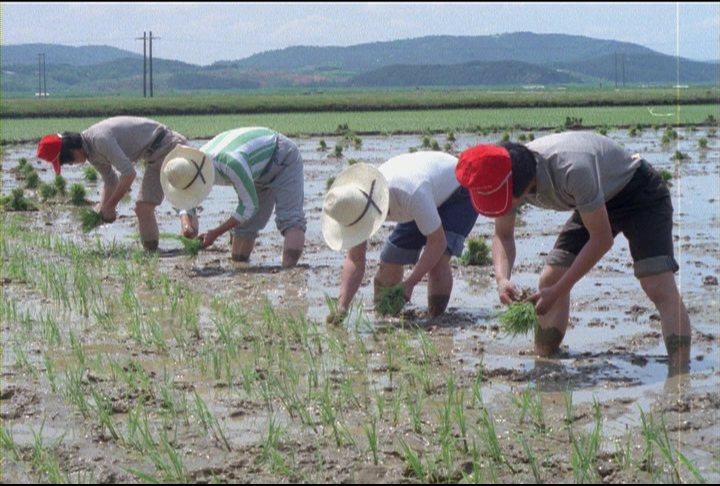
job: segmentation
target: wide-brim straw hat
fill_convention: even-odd
[[[160,173],[160,181],[167,200],[177,209],[190,209],[198,206],[208,195],[213,185],[215,173],[214,166],[211,158],[198,149],[183,145],[177,145],[166,157],[163,162]]]
[[[345,250],[353,247],[367,240],[381,227],[387,216],[389,204],[389,191],[387,181],[380,171],[373,166],[363,163],[357,163],[343,170],[335,179],[324,199],[321,217],[321,227],[323,236],[329,247],[335,250]]]

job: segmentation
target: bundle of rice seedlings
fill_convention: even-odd
[[[178,238],[181,242],[183,246],[183,253],[187,255],[194,256],[198,254],[200,250],[202,241],[198,238],[189,238],[179,235]]]
[[[506,310],[499,315],[499,320],[502,330],[513,337],[519,334],[526,334],[531,331],[535,331],[537,327],[537,318],[534,307],[534,302],[514,302],[510,304]]]
[[[82,231],[86,233],[99,226],[103,224],[102,215],[98,212],[88,208],[81,208],[79,214]]]
[[[394,316],[399,314],[405,304],[404,295],[404,290],[403,286],[398,284],[398,285],[387,287],[379,287],[377,299],[375,303],[375,311],[382,316],[390,315]]]

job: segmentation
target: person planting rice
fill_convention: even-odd
[[[162,162],[161,182],[169,202],[180,212],[182,236],[190,238],[198,236],[199,224],[196,208],[209,194],[213,184],[232,186],[238,197],[238,204],[230,217],[219,226],[200,234],[201,248],[209,248],[221,234],[233,230],[231,257],[233,261],[248,262],[259,232],[266,226],[274,209],[276,226],[284,238],[282,267],[291,267],[296,265],[302,253],[305,241],[306,219],[303,207],[304,199],[303,159],[296,144],[282,134],[265,127],[245,127],[222,132],[198,149],[184,145],[177,146]]]
[[[515,257],[514,227],[517,207],[524,202],[542,208],[573,211],[560,233],[540,275],[538,289],[530,299],[534,301],[539,323],[535,335],[535,353],[544,357],[554,354],[562,342],[568,325],[571,289],[601,258],[612,246],[614,238],[621,231],[627,239],[634,265],[634,273],[644,291],[659,311],[662,323],[662,333],[668,354],[670,375],[689,370],[691,331],[689,317],[678,290],[673,275],[679,268],[673,253],[672,220],[673,209],[669,189],[656,170],[642,158],[635,157],[609,138],[593,132],[566,132],[541,137],[525,145],[510,142],[497,145],[481,144],[468,148],[460,154],[455,174],[461,185],[469,190],[472,203],[477,212],[495,219],[492,252],[499,300],[506,305],[520,299],[519,292],[510,280]]]
[[[119,116],[106,119],[81,132],[65,132],[61,134],[48,134],[42,137],[37,147],[37,157],[51,163],[56,175],[60,175],[62,166],[89,162],[101,176],[104,184],[97,210],[103,222],[110,223],[115,222],[117,205],[128,192],[137,174],[134,164],[141,160],[146,162],[140,190],[136,199],[134,210],[137,217],[142,245],[148,251],[156,251],[159,243],[159,230],[154,209],[163,202],[164,195],[160,180],[160,165],[167,154],[176,146],[187,142],[186,138],[157,121],[141,117]]]
[[[326,320],[338,323],[347,312],[364,276],[366,264],[367,240],[378,231],[386,219],[397,223],[382,248],[379,265],[374,280],[374,300],[376,304],[381,294],[380,289],[402,285],[405,302],[409,302],[415,287],[426,274],[428,278],[428,314],[433,317],[445,313],[453,286],[450,257],[462,255],[465,239],[473,228],[478,216],[470,204],[468,191],[460,186],[454,175],[457,157],[441,152],[416,152],[395,156],[377,168],[364,163],[353,164],[338,175],[324,198],[321,220],[322,234],[329,247],[335,250],[346,250],[337,305]],[[415,265],[405,279],[404,270],[405,265]]]

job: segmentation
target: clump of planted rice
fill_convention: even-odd
[[[531,331],[535,331],[537,327],[537,317],[535,311],[533,302],[528,301],[526,302],[514,302],[509,305],[508,308],[499,315],[499,320],[502,330],[513,337],[519,334],[526,334]]]
[[[477,237],[479,238],[468,238],[465,243],[465,247],[459,261],[464,265],[471,266],[483,266],[488,265],[493,262],[490,253],[490,249],[484,238]]]
[[[396,285],[394,286],[378,288],[378,295],[375,304],[375,311],[379,314],[385,316],[394,316],[399,314],[405,304],[404,295],[404,289],[402,285]]]

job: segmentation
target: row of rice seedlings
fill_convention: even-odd
[[[264,321],[248,323],[247,334],[261,330],[264,335],[257,338],[258,345],[249,350],[258,356],[247,358],[259,364],[259,368],[271,373],[272,379],[252,381],[248,386],[253,387],[253,395],[266,402],[269,410],[278,410],[281,403],[290,411],[291,419],[298,419],[301,426],[315,430],[316,412],[333,432],[332,439],[343,447],[358,448],[343,432],[352,429],[356,425],[346,423],[339,412],[345,391],[334,392],[330,384],[331,376],[319,352],[334,353],[332,358],[339,363],[348,362],[348,348],[333,344],[328,339],[317,342],[319,332],[313,324],[298,319],[288,325],[289,319],[268,306],[263,312]],[[419,398],[412,401],[413,410],[407,409],[425,433],[423,417],[427,415],[426,407],[432,403],[425,394],[414,394],[412,390],[424,393],[425,386],[414,388],[411,383],[420,384],[424,365],[432,355],[427,337],[421,334],[422,363],[409,351],[413,346],[408,336],[415,335],[402,328],[380,336],[376,334],[367,339],[356,332],[355,345],[357,355],[365,357],[353,362],[353,366],[362,366],[374,351],[367,348],[368,344],[387,350],[387,371],[396,380],[390,394],[391,409],[399,411],[388,415],[388,420],[398,424],[400,420],[399,396]],[[448,380],[445,401],[436,411],[442,425],[437,454],[430,453],[420,464],[426,478],[442,477],[460,459],[453,457],[452,441],[447,431],[452,427],[452,422],[462,430],[462,424],[468,421],[467,408],[462,405],[462,390],[458,389],[452,380]],[[497,431],[473,436],[467,427],[460,451],[464,455],[466,446],[477,457],[497,458],[505,454],[499,444],[493,444],[490,437],[498,438]],[[280,455],[276,448],[271,457],[277,471],[293,469],[292,458]],[[357,404],[373,404],[384,413],[386,398],[378,399],[356,399]],[[171,454],[165,451],[156,465],[158,471],[166,471],[165,467],[172,464]],[[295,348],[309,345],[310,349],[303,352],[306,366],[297,367]],[[495,426],[491,416],[487,410],[481,425],[488,431]],[[377,435],[377,430],[385,430],[376,423],[376,444],[389,439]],[[244,376],[257,377],[256,371],[247,366]],[[239,328],[228,342],[238,342]],[[576,454],[579,465],[587,455]],[[481,451],[477,447],[477,437],[485,446]],[[166,393],[161,390],[150,392],[161,397]],[[493,460],[486,469],[492,477]],[[76,360],[87,363],[87,359],[78,354]],[[581,442],[575,449],[587,451]],[[91,413],[97,414],[96,407],[88,407]],[[237,353],[231,357],[235,363],[239,358]],[[312,373],[312,378],[302,378],[307,373]],[[438,461],[446,466],[438,470]],[[170,403],[171,398],[164,398],[163,403]],[[170,412],[179,414],[179,409]]]

